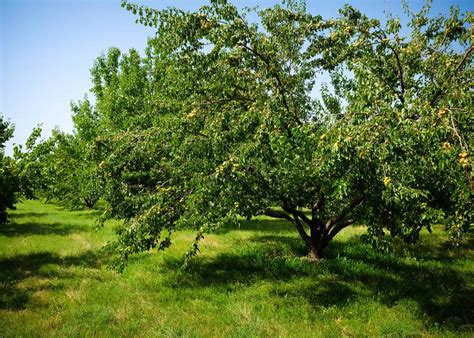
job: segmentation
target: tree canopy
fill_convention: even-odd
[[[13,135],[14,129],[10,122],[4,120],[2,115],[0,115],[0,224],[7,222],[7,214],[6,212],[7,208],[13,208],[16,201],[15,194],[19,189],[19,184],[18,179],[14,174],[13,167],[14,163],[9,157],[5,156],[4,151],[5,144]]]
[[[127,54],[113,48],[96,60],[92,69],[94,104],[86,98],[73,106],[76,138],[85,152],[76,156],[78,170],[87,176],[82,183],[100,176],[100,187],[94,186],[108,206],[102,219],[115,218],[124,220],[112,249],[119,255],[118,267],[122,268],[130,254],[154,248],[164,249],[170,245],[173,231],[184,227],[196,229],[196,237],[189,254],[197,253],[199,241],[205,234],[228,222],[237,222],[237,216],[250,217],[263,214],[286,220],[293,225],[306,245],[310,259],[319,259],[330,241],[345,227],[358,223],[369,227],[365,239],[376,246],[383,246],[387,233],[413,243],[422,229],[442,222],[456,239],[471,226],[473,183],[471,152],[473,127],[473,15],[453,8],[449,16],[431,16],[429,2],[416,14],[406,8],[410,24],[402,29],[400,18],[389,18],[383,23],[345,5],[337,18],[328,19],[308,12],[303,1],[288,1],[268,9],[241,10],[226,1],[214,0],[194,13],[172,8],[157,10],[123,1],[121,5],[138,16],[137,22],[156,28],[156,37],[150,38],[144,56],[132,49]],[[332,81],[320,87],[319,79],[323,73],[329,74]]]

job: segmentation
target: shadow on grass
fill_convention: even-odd
[[[98,251],[89,251],[77,256],[69,256],[61,257],[55,254],[48,252],[37,253],[25,255],[20,255],[10,258],[0,259],[0,309],[13,310],[19,310],[24,309],[30,300],[33,293],[38,291],[60,289],[67,280],[81,280],[80,276],[68,269],[70,267],[98,268],[104,264],[105,255]],[[35,278],[33,286],[24,286],[19,287],[19,284],[29,278]],[[44,279],[48,281],[45,283],[39,283]]]
[[[52,204],[44,204],[50,206],[52,211],[50,212],[23,212],[13,213],[9,216],[14,220],[17,219],[36,217],[42,217],[52,215],[59,213],[68,212],[71,216],[71,213],[74,217],[87,218],[96,218],[102,214],[104,210],[100,210],[92,208],[87,208],[69,209],[69,208]]]
[[[43,217],[48,215],[50,213],[44,212],[22,212],[20,213],[15,213],[10,215],[10,218],[13,219],[18,219],[34,217]]]
[[[90,209],[84,208],[86,209],[72,210],[64,209],[64,211],[68,211],[69,213],[74,214],[75,217],[86,218],[96,219],[100,216],[102,215],[103,211],[95,209]]]
[[[237,225],[229,223],[217,229],[215,233],[218,234],[224,234],[235,231],[251,231],[260,232],[283,233],[293,233],[296,231],[293,225],[286,220],[264,219],[254,219],[250,220],[244,219],[246,220],[239,220],[239,224]]]
[[[441,324],[460,325],[472,325],[472,318],[474,318],[474,290],[470,285],[474,279],[474,274],[470,272],[461,272],[455,269],[454,265],[456,260],[466,255],[459,251],[459,256],[447,255],[445,250],[436,251],[435,246],[427,250],[427,245],[415,246],[416,250],[426,250],[416,252],[417,258],[403,257],[404,252],[396,252],[389,254],[378,253],[356,240],[352,240],[348,243],[334,243],[329,253],[329,258],[326,263],[328,269],[342,280],[349,282],[356,281],[363,291],[367,291],[383,303],[392,307],[402,300],[411,300],[416,302],[423,313],[429,317],[431,321]],[[335,257],[336,253],[340,253],[340,258]],[[409,255],[413,257],[414,252]]]
[[[11,222],[0,226],[0,235],[11,237],[34,235],[65,235],[93,230],[92,226],[72,224],[54,223],[33,222],[23,223],[17,223],[16,224],[14,220]]]
[[[316,263],[300,258],[306,250],[298,238],[278,234],[271,235],[255,236],[247,247],[236,248],[233,252],[220,254],[212,257],[197,257],[190,262],[186,271],[170,275],[168,282],[171,287],[182,288],[221,287],[230,289],[234,285],[249,285],[262,280],[274,281],[272,294],[288,299],[295,298],[304,298],[315,307],[342,306],[353,300],[375,300],[387,306],[395,306],[398,302],[407,300],[416,302],[424,319],[444,325],[457,326],[471,325],[474,317],[474,291],[469,285],[474,279],[473,273],[460,273],[451,265],[461,256],[446,255],[441,247],[428,249],[423,246],[418,247],[420,259],[407,257],[407,250],[388,254],[377,252],[367,245],[361,243],[359,238],[355,237],[345,243],[335,242],[328,248],[326,259]],[[176,259],[168,259],[164,265],[169,269],[174,271],[182,262]]]
[[[104,264],[108,258],[101,250],[89,251],[75,256],[62,256],[49,252],[41,252],[4,258],[0,258],[0,309],[17,310],[24,309],[31,300],[33,293],[40,291],[46,291],[60,288],[69,281],[73,283],[82,279],[80,275],[81,268],[76,272],[68,267],[98,268]],[[50,214],[42,212],[32,212],[13,215],[11,222],[0,226],[0,235],[8,237],[18,237],[32,235],[58,235],[62,236],[77,233],[90,231],[94,229],[93,225],[62,223],[58,222],[50,223],[39,220],[34,220],[22,224],[14,221],[26,220],[27,217],[43,217]],[[50,237],[43,240],[55,240]]]

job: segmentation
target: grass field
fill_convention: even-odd
[[[120,274],[107,269],[107,258],[100,254],[100,249],[113,235],[111,222],[96,232],[94,223],[98,212],[90,211],[70,212],[56,206],[33,201],[24,201],[11,214],[11,223],[0,227],[0,336],[178,336],[195,337],[278,336],[297,337],[363,335],[377,336],[381,335],[474,336],[474,265],[472,240],[457,250],[447,248],[445,234],[437,228],[433,234],[423,233],[421,242],[415,246],[399,245],[392,254],[376,253],[358,240],[363,228],[347,229],[338,236],[327,253],[328,258],[317,264],[300,258],[304,250],[293,229],[285,223],[264,218],[242,222],[240,228],[227,228],[206,237],[202,247],[202,253],[192,260],[187,270],[179,269],[183,256],[193,237],[191,232],[178,232],[170,250],[163,253],[146,253],[133,257],[124,273]]]

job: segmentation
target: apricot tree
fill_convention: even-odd
[[[416,241],[421,230],[442,221],[455,237],[470,227],[472,216],[472,163],[470,156],[472,145],[473,70],[472,15],[452,9],[450,17],[429,17],[429,3],[418,13],[410,14],[409,33],[401,33],[400,19],[391,18],[384,24],[348,6],[341,9],[339,18],[327,20],[306,11],[305,2],[285,1],[284,5],[255,11],[260,21],[248,20],[248,11],[239,11],[233,4],[215,0],[193,13],[174,8],[158,10],[123,2],[124,7],[138,15],[137,21],[157,28],[156,36],[149,40],[145,56],[132,67],[127,67],[128,55],[121,61],[117,54],[103,56],[95,69],[94,78],[98,113],[107,122],[96,143],[108,207],[105,216],[125,219],[114,247],[124,264],[129,254],[157,247],[166,248],[171,242],[171,233],[181,227],[195,227],[197,234],[191,254],[197,250],[200,237],[223,223],[236,220],[237,215],[249,217],[261,214],[284,219],[293,225],[308,249],[308,256],[313,259],[321,258],[328,243],[344,228],[358,222],[368,226],[367,240],[379,245],[387,232],[411,242]],[[320,72],[328,72],[333,80],[315,96]],[[122,119],[118,128],[111,128],[114,110]],[[134,118],[127,128],[126,114]]]

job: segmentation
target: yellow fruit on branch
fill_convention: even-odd
[[[215,26],[215,22],[207,17],[207,15],[201,13],[201,14],[198,15],[199,20],[199,24],[203,30],[209,30],[211,29]]]
[[[360,46],[363,41],[363,39],[361,38],[357,40],[353,45],[355,47],[356,47]]]
[[[463,167],[464,167],[468,166],[469,162],[468,158],[462,158],[459,160],[459,164]]]
[[[391,183],[391,178],[386,176],[385,176],[383,180],[385,186],[389,186]]]
[[[447,151],[450,151],[451,149],[451,144],[448,142],[444,142],[443,145],[443,149]]]
[[[196,109],[194,109],[189,113],[187,114],[187,118],[190,119],[192,119],[197,116],[197,112],[198,113]]]
[[[446,114],[447,113],[446,109],[442,108],[438,110],[438,116],[439,118],[443,118]]]

